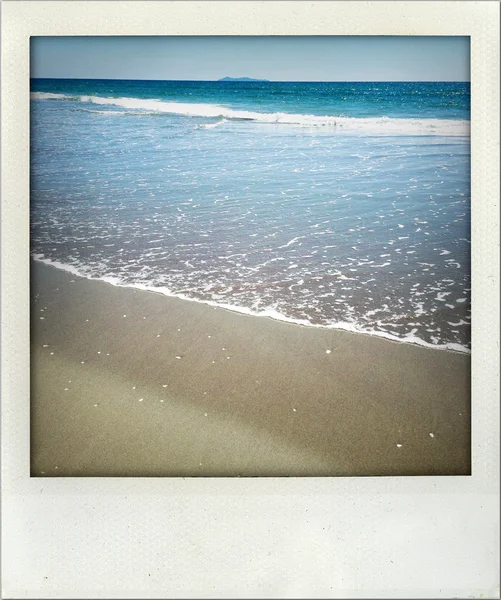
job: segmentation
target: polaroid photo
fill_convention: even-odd
[[[2,384],[3,592],[8,598],[305,597],[498,597],[498,571],[499,213],[499,5],[492,2],[9,2],[4,3],[2,35]]]

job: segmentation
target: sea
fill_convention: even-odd
[[[470,84],[449,82],[366,82],[154,81],[31,79],[31,253],[33,258],[88,278],[139,288],[309,327],[338,328],[459,352],[470,352],[471,292],[470,251]]]

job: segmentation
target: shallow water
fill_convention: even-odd
[[[424,344],[467,350],[470,342],[470,189],[469,88],[468,84],[289,84],[194,82],[145,82],[32,80],[31,240],[33,256],[85,275],[124,285],[137,286],[309,325],[346,328]]]

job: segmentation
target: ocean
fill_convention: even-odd
[[[468,83],[337,83],[150,81],[31,79],[31,253],[34,258],[89,278],[155,291],[234,310],[316,327],[340,328],[433,347],[470,352],[470,87]]]

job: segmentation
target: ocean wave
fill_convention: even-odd
[[[384,338],[394,342],[403,343],[408,343],[434,349],[452,351],[460,353],[471,354],[470,349],[457,343],[433,344],[421,339],[412,333],[400,337],[388,332],[366,328],[354,322],[340,322],[325,324],[315,324],[305,319],[291,318],[272,307],[261,310],[257,310],[246,307],[219,302],[213,300],[194,298],[186,294],[174,292],[165,286],[156,286],[139,283],[126,283],[118,277],[98,275],[82,265],[73,265],[64,263],[47,258],[40,254],[31,254],[34,260],[83,278],[100,281],[119,287],[124,287],[159,293],[166,296],[199,303],[256,317],[265,317],[301,326],[323,329],[338,329],[360,334],[371,335]]]
[[[309,127],[328,127],[341,133],[357,133],[367,135],[454,136],[470,136],[470,120],[400,118],[378,117],[372,118],[312,115],[276,112],[272,113],[237,110],[215,104],[168,102],[152,99],[128,98],[109,98],[85,95],[76,96],[43,92],[33,92],[30,97],[34,100],[61,100],[95,104],[105,106],[114,106],[152,112],[156,114],[163,113],[194,117],[217,118],[227,121],[241,121],[271,124],[291,125]]]

